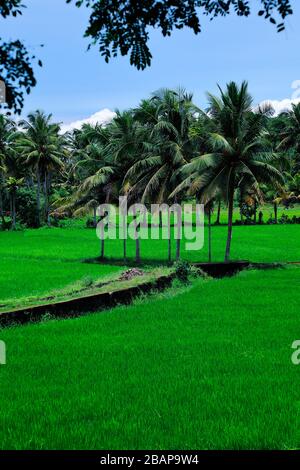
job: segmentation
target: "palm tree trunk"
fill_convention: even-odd
[[[228,228],[227,239],[225,255],[225,262],[229,261],[230,257],[230,253],[232,236],[232,226],[233,216],[234,194],[234,170],[232,170],[231,179],[230,177],[229,186],[229,190],[228,211]]]
[[[14,192],[11,192],[10,197],[10,205],[11,223],[11,230],[15,230],[16,228],[16,211],[15,196]]]
[[[45,208],[45,219],[46,223],[50,226],[50,217],[49,198],[49,194],[50,178],[50,174],[46,171],[45,170],[44,183],[44,190]]]
[[[10,206],[10,210],[11,226],[11,230],[13,230],[13,211],[12,198],[12,194],[10,194],[9,201]]]
[[[177,230],[176,249],[176,260],[177,262],[180,258],[181,239],[182,227],[182,219],[181,212],[179,216],[177,213]],[[177,203],[177,196],[175,196],[174,201],[176,205]]]
[[[278,207],[276,202],[274,202],[274,214],[275,222],[277,225],[278,219]]]
[[[0,188],[0,216],[2,221],[3,227],[5,223],[5,221],[3,207],[3,197],[2,188]]]
[[[48,208],[47,191],[47,176],[45,172],[44,179],[43,187],[44,197],[44,220],[47,221]]]
[[[4,181],[4,177],[2,171],[0,174],[0,216],[2,221],[3,227],[5,223],[4,213],[3,202],[3,197]]]
[[[105,243],[104,236],[101,240],[101,249],[100,258],[102,259],[104,258],[105,250]]]
[[[123,234],[123,259],[125,265],[127,261],[127,236],[128,232],[127,227],[127,218],[125,214],[123,212],[123,207],[122,209],[122,214],[121,212],[122,217],[121,224],[122,222]]]
[[[209,202],[208,215],[208,261],[211,262],[212,260],[212,248],[211,231],[211,206]]]
[[[138,236],[136,239],[136,263],[138,263],[139,264],[141,260],[140,257],[140,240]]]
[[[219,199],[218,203],[217,218],[215,223],[216,225],[220,225],[220,221],[221,207],[221,199]]]
[[[32,175],[30,175],[26,177],[26,183],[28,188],[31,189],[34,187],[34,184]]]
[[[39,227],[40,225],[40,198],[41,188],[40,175],[40,171],[38,167],[36,172],[37,180],[37,223]]]
[[[180,238],[177,238],[176,243],[176,260],[177,262],[180,258],[181,241]]]
[[[123,241],[123,256],[124,264],[126,264],[127,260],[127,241],[126,236]]]
[[[172,255],[171,251],[172,247],[171,240],[171,221],[170,212],[168,209],[168,222],[167,220],[168,228],[168,260],[170,263],[172,259]]]
[[[135,257],[136,263],[138,263],[139,264],[141,260],[140,257],[140,242],[138,230],[138,226],[136,222],[136,211],[135,209],[133,214],[135,219],[135,237],[136,235],[135,244],[136,255]]]
[[[104,239],[105,235],[105,232],[104,227],[102,222],[100,225],[100,237],[99,235],[100,241],[100,259],[103,259],[104,257],[104,253],[105,243]],[[101,223],[102,221],[104,219],[101,219]]]
[[[255,200],[254,205],[254,222],[256,225],[257,219],[257,203]]]
[[[97,208],[95,207],[94,206],[93,211],[94,227],[98,226],[97,225]]]
[[[47,188],[46,186],[47,192],[47,223],[50,227],[51,225],[50,208],[50,196],[51,184],[51,180],[52,176],[50,171],[47,175]]]
[[[163,224],[162,212],[160,210],[159,212],[159,228],[162,228]]]
[[[12,196],[12,203],[13,215],[12,213],[13,217],[13,230],[17,229],[16,228],[16,196],[15,191]]]
[[[123,259],[125,265],[127,261],[127,236],[128,232],[127,227],[127,219],[124,215],[124,217],[122,217],[123,235]]]

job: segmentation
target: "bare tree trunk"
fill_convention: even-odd
[[[225,256],[225,262],[229,261],[230,257],[230,253],[232,236],[232,226],[233,216],[234,194],[234,170],[232,170],[231,179],[230,177],[229,186],[230,184],[229,191],[228,212],[228,230],[226,247]]]
[[[93,211],[94,227],[98,226],[97,225],[97,208],[95,207],[93,207]]]

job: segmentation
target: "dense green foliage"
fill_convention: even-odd
[[[248,17],[253,10],[257,11],[259,15],[264,17],[273,24],[277,24],[277,31],[284,31],[284,19],[293,13],[291,0],[260,0],[255,7],[246,0],[229,0],[225,1],[205,0],[186,0],[166,1],[146,0],[125,0],[121,2],[117,0],[67,0],[67,4],[73,2],[78,6],[85,5],[91,7],[91,16],[85,35],[91,39],[92,43],[99,45],[99,51],[106,61],[120,53],[124,55],[130,55],[130,63],[139,69],[143,69],[151,64],[152,56],[148,45],[150,28],[155,28],[161,31],[164,36],[170,36],[173,30],[188,27],[197,35],[201,30],[201,14],[205,15],[212,19],[219,16],[226,16],[233,12],[239,16]]]
[[[62,135],[59,125],[51,122],[51,116],[38,111],[29,115],[27,120],[20,121],[18,125],[4,116],[0,116],[0,214],[3,229],[7,227],[7,216],[9,212],[12,230],[18,228],[19,221],[30,227],[53,223],[57,226],[63,218],[89,214],[92,218],[88,225],[97,225],[97,207],[102,203],[118,204],[119,195],[127,196],[130,203],[179,203],[188,200],[204,203],[208,214],[223,201],[228,207],[228,227],[225,260],[230,258],[234,206],[240,206],[241,223],[261,223],[260,205],[264,201],[274,204],[274,223],[278,223],[278,205],[293,207],[300,202],[299,167],[300,105],[294,105],[292,111],[272,118],[273,110],[269,104],[255,108],[246,81],[239,86],[232,81],[218,96],[208,95],[208,112],[201,111],[194,103],[192,95],[183,90],[160,90],[148,99],[142,101],[137,108],[117,113],[115,118],[105,126],[84,125],[81,129]],[[19,203],[21,191],[36,197],[36,217],[31,216],[32,205]],[[140,259],[138,239],[136,245],[136,261]],[[176,250],[176,259],[180,259],[180,243]],[[126,258],[126,243],[124,243],[124,258]],[[104,257],[104,244],[101,251]]]
[[[31,90],[36,84],[36,80],[32,66],[32,62],[35,60],[35,56],[31,54],[23,43],[19,39],[6,41],[0,38],[0,80],[5,83],[5,95],[1,101],[0,108],[4,109],[10,113],[9,109],[20,115],[23,106],[25,93],[29,94]],[[22,14],[23,5],[22,0],[2,0],[0,6],[0,18],[5,18],[11,15],[15,17]],[[41,61],[38,61],[39,66],[42,66]]]

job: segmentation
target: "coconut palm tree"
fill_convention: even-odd
[[[288,182],[289,189],[297,195],[300,196],[300,173],[298,173],[294,175],[295,176],[289,175]]]
[[[73,134],[68,136],[68,145],[73,156],[73,165],[70,169],[75,186],[73,193],[70,197],[63,201],[60,210],[71,210],[75,215],[87,213],[93,210],[95,219],[96,201],[97,204],[118,202],[118,195],[125,191],[122,185],[124,176],[132,159],[138,143],[137,132],[137,124],[134,120],[131,112],[117,112],[114,121],[106,127],[85,125],[80,131],[76,130]],[[101,240],[101,258],[104,253],[104,240]],[[124,244],[124,261],[126,258],[126,238]]]
[[[50,195],[52,172],[62,170],[63,164],[61,159],[62,151],[62,141],[58,134],[60,125],[51,123],[52,114],[48,115],[39,110],[28,115],[28,119],[20,121],[20,125],[26,132],[21,134],[18,144],[18,149],[25,158],[25,164],[35,173],[37,182],[37,214],[38,224],[40,224],[40,210],[41,206],[40,199],[42,184],[43,188],[45,203],[45,219],[49,225],[50,222],[49,193]]]
[[[94,225],[96,228],[97,222],[97,208],[100,204],[109,202],[113,200],[117,197],[116,194],[115,184],[116,172],[115,167],[107,165],[100,167],[98,171],[85,179],[68,198],[62,200],[59,209],[60,212],[71,211],[76,216],[89,214],[92,210]],[[101,253],[100,257],[104,258],[104,240],[102,237],[101,242]]]
[[[279,137],[281,137],[281,141],[279,145],[279,150],[286,150],[293,149],[296,153],[296,161],[294,167],[296,174],[300,169],[300,103],[296,104],[292,104],[292,110],[287,113],[286,127]]]
[[[172,195],[188,187],[188,194],[202,193],[202,201],[206,204],[219,194],[228,205],[228,228],[225,255],[225,261],[229,261],[230,256],[235,189],[242,184],[252,188],[260,199],[262,197],[259,184],[283,180],[282,173],[271,164],[276,158],[265,137],[266,113],[260,109],[253,113],[252,98],[248,92],[248,85],[244,81],[240,87],[236,83],[230,82],[224,92],[220,87],[221,98],[209,94],[209,107],[208,112],[217,125],[217,131],[210,134],[209,146],[210,152],[195,158],[182,169],[183,180]]]
[[[89,201],[84,205],[84,209],[89,209],[93,208],[94,214],[94,218],[96,218],[96,210],[99,205],[103,203],[109,203],[116,199],[117,192],[116,194],[117,174],[117,169],[113,166],[106,165],[101,167],[95,174],[85,179],[76,192],[75,197],[77,200],[77,206],[79,201]],[[100,257],[104,259],[104,245],[105,241],[103,237],[101,239],[101,252]]]
[[[7,191],[9,195],[10,205],[11,221],[11,229],[14,230],[16,229],[16,199],[17,191],[19,187],[23,182],[23,178],[19,179],[16,178],[12,176],[9,176],[6,182],[6,185]]]
[[[2,220],[2,223],[4,223],[3,200],[3,195],[5,187],[5,175],[7,172],[7,166],[11,159],[15,149],[14,147],[15,143],[16,131],[16,127],[15,123],[4,115],[0,115],[0,216]]]
[[[175,91],[163,89],[155,93],[150,101],[143,101],[140,107],[135,111],[135,115],[143,125],[142,132],[144,136],[141,140],[141,153],[125,175],[124,181],[131,184],[130,194],[141,199],[141,203],[155,203],[159,204],[166,203],[169,195],[176,183],[175,175],[178,169],[189,161],[194,149],[189,134],[190,127],[197,109],[192,102],[192,95],[187,94],[184,90]],[[176,259],[180,258],[180,237],[177,236]],[[171,245],[169,236],[168,251],[168,259],[171,260]],[[173,200],[178,203],[178,195]]]
[[[211,262],[212,260],[212,238],[211,221],[211,217],[213,210],[213,205],[214,201],[212,200],[210,200],[205,206],[204,210],[208,220],[208,262]]]
[[[144,140],[145,136],[145,129],[134,116],[134,111],[127,111],[122,113],[117,110],[116,116],[107,129],[109,136],[109,141],[105,148],[105,156],[114,168],[114,185],[117,189],[117,194],[122,194],[128,198],[128,202],[133,203],[139,202],[139,193],[132,190],[131,185],[125,176],[130,168],[142,153],[145,144]],[[124,262],[126,262],[127,244],[127,227],[123,226],[124,237],[123,242],[123,254]],[[140,239],[138,235],[135,240],[136,262],[140,262]]]

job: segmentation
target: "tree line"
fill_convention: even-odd
[[[219,214],[221,202],[227,205],[228,211],[228,227],[225,260],[230,258],[234,205],[238,203],[242,214],[251,208],[256,208],[265,200],[272,202],[275,209],[278,203],[289,205],[299,202],[300,186],[300,105],[293,105],[292,109],[275,116],[272,107],[269,103],[255,107],[246,82],[239,85],[231,81],[224,90],[219,87],[219,96],[207,94],[208,107],[203,110],[194,104],[193,95],[182,89],[175,90],[161,89],[132,109],[116,112],[115,118],[105,126],[84,124],[81,129],[61,134],[59,124],[52,122],[52,116],[39,111],[29,114],[27,118],[17,122],[4,115],[0,115],[0,216],[2,229],[16,229],[19,222],[33,227],[54,223],[58,218],[93,214],[93,221],[97,222],[96,207],[102,203],[117,203],[119,195],[126,195],[130,203],[141,202],[145,204],[179,203],[190,198],[204,204],[210,226],[212,210],[216,204]]]

